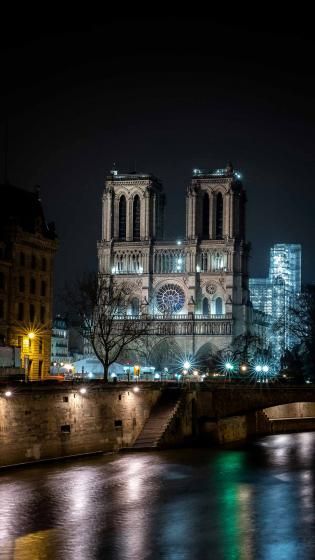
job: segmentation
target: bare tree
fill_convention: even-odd
[[[76,317],[79,324],[79,330],[84,338],[90,343],[95,354],[102,364],[104,372],[104,381],[108,381],[109,368],[121,355],[125,351],[139,339],[149,332],[150,324],[147,319],[136,318],[128,314],[130,302],[131,291],[127,282],[116,280],[100,275],[92,273],[77,282],[74,288],[67,289],[66,298],[67,304]]]
[[[290,334],[293,343],[293,347],[290,352],[298,353],[301,359],[303,371],[314,379],[315,349],[315,285],[311,284],[303,287],[302,293],[294,298],[288,309],[287,317],[282,316],[273,323],[273,332],[284,337],[285,333]],[[288,354],[284,360],[288,357]]]

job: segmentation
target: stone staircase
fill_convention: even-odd
[[[138,437],[132,447],[128,448],[131,451],[151,450],[159,447],[160,440],[166,431],[177,412],[181,401],[181,394],[179,389],[175,388],[168,388],[165,389],[158,402],[153,408],[149,417]]]

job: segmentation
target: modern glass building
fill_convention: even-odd
[[[270,317],[269,339],[272,344],[274,353],[279,360],[285,349],[294,347],[295,340],[290,328],[290,323],[292,319],[290,309],[296,298],[301,293],[301,244],[287,244],[279,243],[270,248],[270,253],[269,274],[268,278],[253,278],[249,279],[249,286],[251,302],[254,308],[264,312]],[[275,332],[274,325],[280,320],[282,324],[282,328]]]

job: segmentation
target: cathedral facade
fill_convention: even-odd
[[[195,357],[197,362],[201,356],[215,355],[217,351],[230,347],[235,337],[247,332],[249,312],[247,263],[248,253],[245,237],[245,213],[246,195],[238,174],[230,163],[225,169],[209,170],[194,169],[186,191],[186,238],[170,241],[164,239],[164,218],[165,196],[160,181],[152,175],[141,173],[123,174],[114,169],[106,179],[102,202],[102,238],[98,245],[99,272],[118,281],[127,282],[130,287],[129,313],[132,318],[152,321],[155,346],[172,345],[172,351]]]

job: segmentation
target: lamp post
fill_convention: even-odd
[[[30,360],[31,348],[32,341],[35,337],[35,333],[33,331],[29,331],[26,337],[26,344],[24,341],[22,346],[26,346],[27,343],[27,352],[24,354],[24,358],[25,378],[25,382],[28,382],[29,378],[29,364]]]

